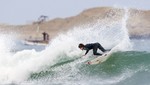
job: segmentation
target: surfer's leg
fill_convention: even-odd
[[[96,55],[101,55],[103,54],[97,53],[98,45],[95,45],[93,49],[93,54]]]
[[[103,52],[107,51],[98,43],[97,44],[99,49]]]

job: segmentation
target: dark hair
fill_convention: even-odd
[[[85,47],[85,45],[81,43],[77,46],[80,48]]]

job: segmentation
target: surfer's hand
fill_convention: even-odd
[[[85,55],[82,56],[83,58],[87,56]]]

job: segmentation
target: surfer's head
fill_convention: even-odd
[[[77,46],[82,50],[83,50],[85,46],[85,45],[81,43]]]

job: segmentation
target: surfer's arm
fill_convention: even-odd
[[[88,50],[87,49],[85,55],[90,51]]]

